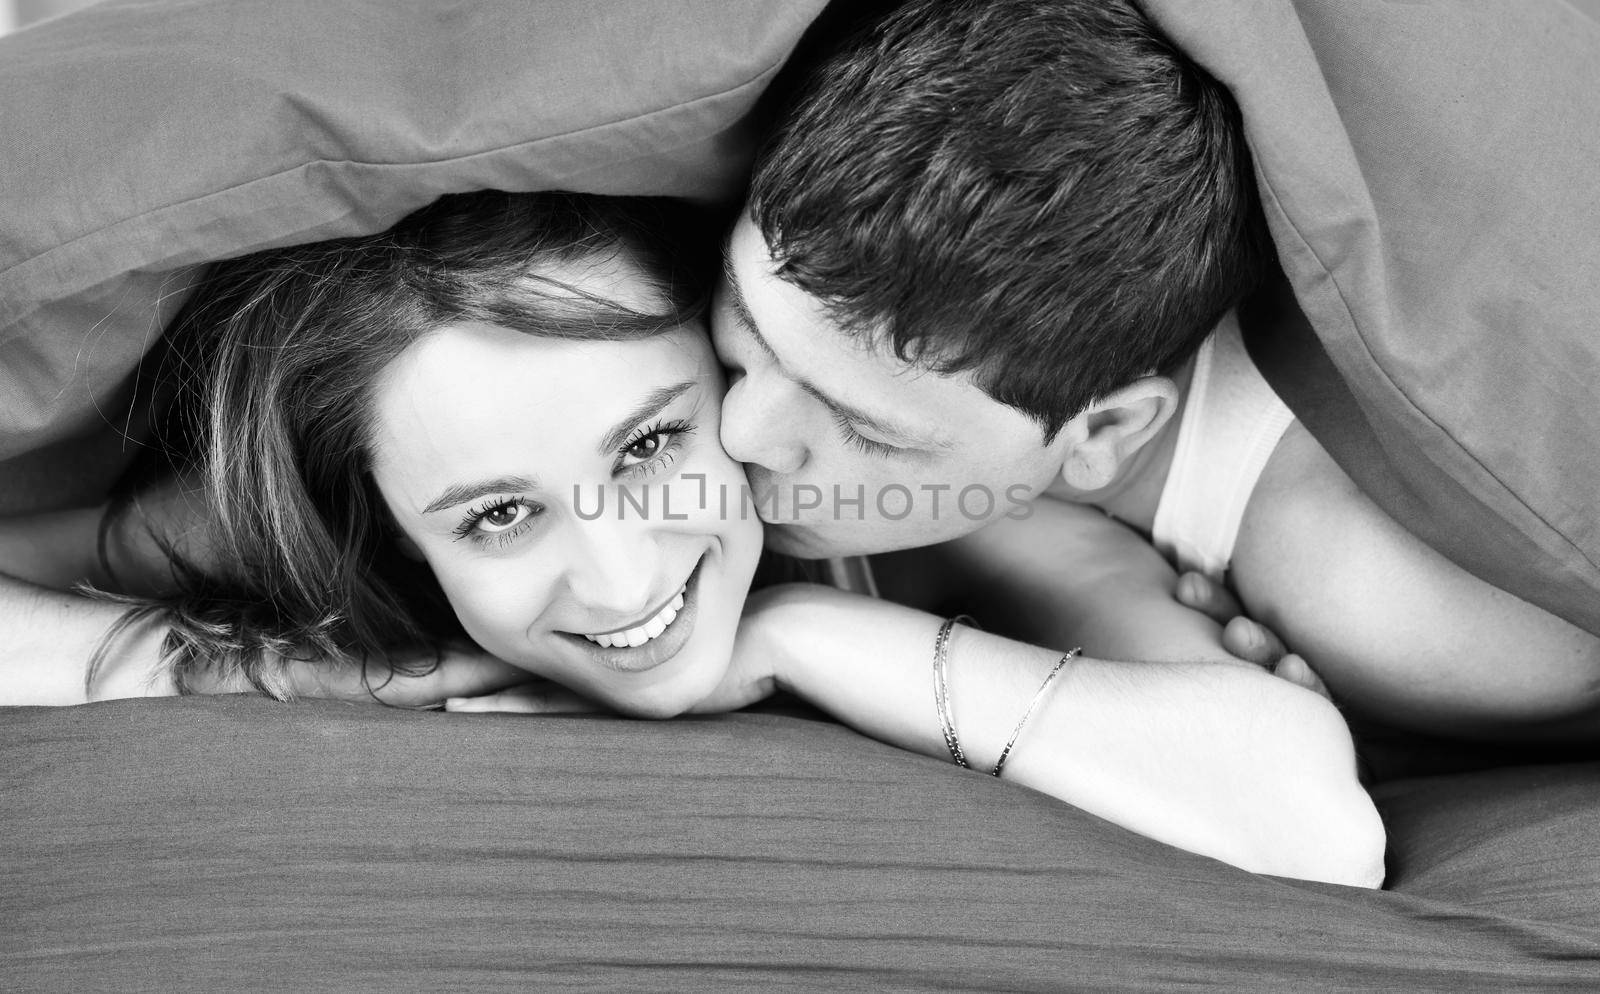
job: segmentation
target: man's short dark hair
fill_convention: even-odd
[[[1226,89],[1166,40],[1132,3],[1115,0],[912,0],[822,20],[771,94],[774,130],[759,153],[748,206],[785,279],[823,301],[844,328],[890,344],[899,358],[945,372],[972,370],[988,395],[1039,420],[1048,438],[1092,400],[1153,371],[1169,373],[1191,355],[1220,318],[1254,286],[1270,252],[1237,107]]]

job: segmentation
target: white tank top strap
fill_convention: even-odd
[[[1235,315],[1230,312],[1201,347],[1179,424],[1179,433],[1170,469],[1153,523],[1152,538],[1157,547],[1181,569],[1200,571],[1220,580],[1227,571],[1248,500],[1283,433],[1295,419],[1248,358]]]

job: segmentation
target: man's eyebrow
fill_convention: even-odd
[[[524,492],[537,489],[537,484],[528,478],[516,476],[509,476],[472,483],[451,486],[423,508],[422,514],[429,514],[491,495],[514,492]]]
[[[917,434],[881,420],[853,406],[834,399],[808,381],[790,374],[790,378],[801,389],[835,414],[907,448],[944,450],[949,448],[949,443],[941,438],[924,438]],[[782,367],[782,360],[763,336],[750,311],[735,276],[731,256],[725,244],[723,256],[724,283],[730,305],[735,317],[762,351],[775,363]]]
[[[684,393],[700,384],[696,380],[686,380],[675,384],[661,387],[653,391],[628,415],[616,424],[603,438],[596,450],[603,456],[609,456],[620,448],[633,430],[646,420],[656,415]]]

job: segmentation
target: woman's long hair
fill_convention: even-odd
[[[276,698],[290,694],[281,660],[300,659],[418,674],[434,667],[443,644],[461,633],[430,572],[397,552],[394,527],[370,476],[372,391],[378,376],[406,347],[449,322],[485,322],[551,338],[630,339],[657,334],[696,316],[703,306],[715,244],[698,213],[667,201],[554,193],[513,195],[490,191],[446,197],[379,235],[272,250],[215,264],[171,326],[162,367],[178,396],[163,441],[162,460],[203,482],[208,515],[204,563],[186,561],[169,545],[177,592],[144,605],[164,611],[170,628],[165,654],[180,692],[191,692],[201,674],[247,683]],[[539,274],[560,262],[600,260],[623,252],[658,290],[660,311],[642,313]]]

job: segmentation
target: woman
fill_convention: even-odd
[[[278,645],[319,658],[382,657],[468,638],[501,660],[539,671],[584,695],[630,713],[671,715],[708,695],[722,674],[760,547],[760,523],[694,507],[666,475],[701,474],[712,487],[743,481],[715,440],[722,380],[696,316],[700,283],[692,255],[672,235],[690,221],[667,205],[556,196],[516,198],[490,194],[447,200],[374,239],[299,247],[222,265],[179,321],[170,366],[209,372],[182,380],[206,389],[179,401],[178,410],[205,414],[180,428],[179,461],[201,466],[217,512],[204,567],[189,562],[181,587],[176,669],[184,677],[220,660],[266,691]],[[578,498],[610,508],[592,520],[549,513],[556,504],[579,510]],[[670,517],[647,505],[673,503]]]
[[[506,662],[623,713],[656,717],[740,707],[783,687],[878,739],[1012,778],[1150,836],[1258,871],[1374,886],[1382,878],[1382,828],[1356,777],[1348,730],[1327,701],[1251,666],[1228,662],[1207,619],[1172,613],[1166,566],[1129,533],[1128,556],[1100,564],[1131,642],[1159,613],[1169,658],[1204,662],[1126,663],[1016,644],[910,608],[801,583],[767,588],[745,601],[759,554],[760,521],[745,501],[742,475],[715,438],[723,381],[698,315],[706,266],[677,236],[697,226],[670,204],[573,196],[481,194],[446,199],[379,236],[269,252],[216,266],[173,330],[167,363],[181,389],[167,447],[179,470],[196,472],[203,526],[185,532],[182,503],[139,499],[106,518],[101,573],[121,591],[148,593],[144,614],[162,635],[170,689],[350,693],[349,673],[382,695],[394,687],[440,694],[440,673],[479,691],[510,680]],[[43,564],[64,545],[89,546],[82,517],[36,541],[31,579],[50,582]],[[1118,622],[1097,616],[1097,653],[1119,645]],[[0,563],[29,579],[29,553],[12,542]],[[112,639],[107,657],[139,656]]]

